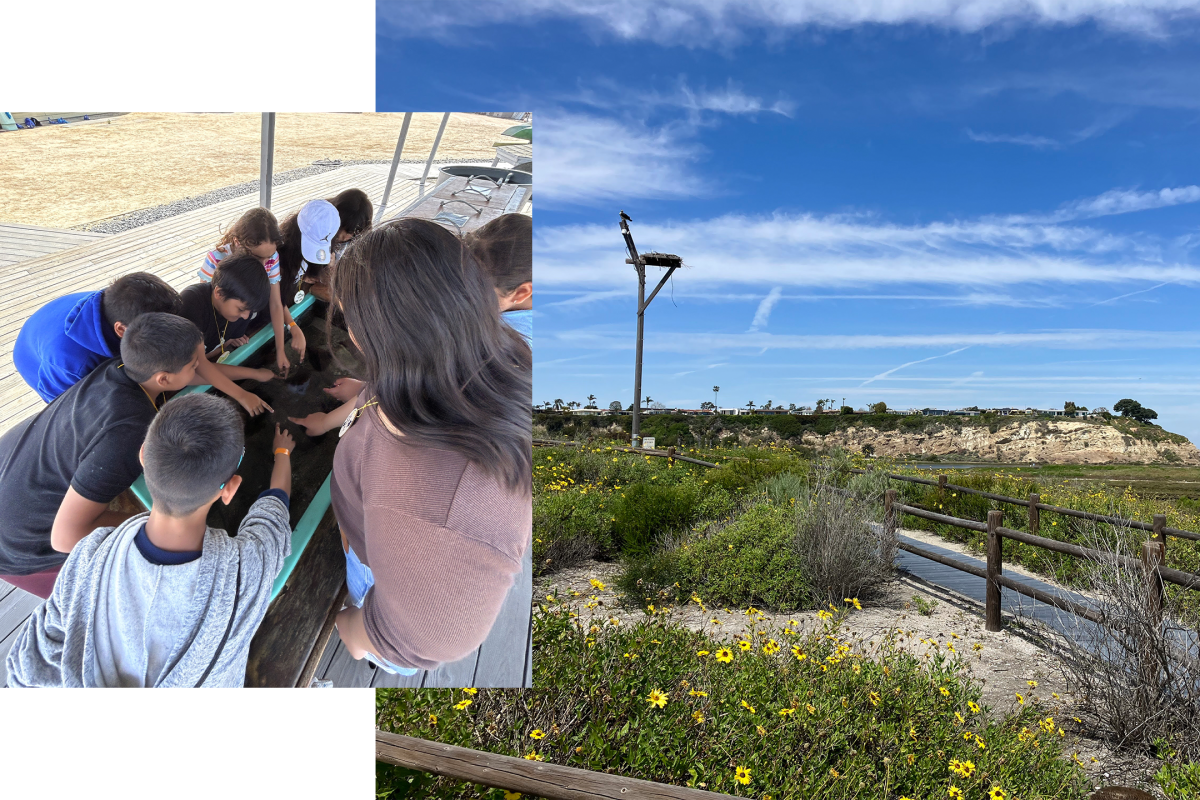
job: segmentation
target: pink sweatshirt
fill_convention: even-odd
[[[335,454],[331,486],[332,504],[339,523],[357,557],[372,570],[375,582],[363,605],[366,630],[379,655],[398,666],[430,669],[466,656],[487,638],[532,537],[532,494],[509,492],[495,479],[454,451],[409,445],[389,432],[379,418],[379,406],[368,407],[340,441]],[[359,396],[360,407],[369,398]]]

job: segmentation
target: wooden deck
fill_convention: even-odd
[[[206,252],[216,243],[222,229],[259,201],[256,192],[117,234],[108,235],[50,254],[0,265],[0,282],[12,288],[0,298],[0,434],[45,405],[17,374],[12,362],[12,347],[22,324],[44,302],[67,293],[101,289],[118,276],[136,271],[152,272],[180,290],[197,281],[196,274]],[[360,165],[342,168],[275,187],[272,208],[281,220],[310,199],[332,196],[343,189],[361,187],[376,204],[381,200],[389,165]],[[401,164],[388,206],[401,209],[417,197],[417,185],[424,165]],[[0,239],[0,256],[5,242]]]
[[[492,162],[491,166],[497,166],[502,162],[507,166],[515,165],[524,162],[531,161],[533,157],[532,150],[532,144],[521,144],[517,145],[507,145],[499,146],[495,148],[496,155]]]
[[[105,234],[84,232],[64,229],[43,228],[13,223],[0,222],[0,270],[16,263],[37,258],[89,243],[105,237]]]
[[[459,661],[446,664],[433,671],[422,671],[410,677],[397,676],[373,668],[365,661],[356,661],[348,653],[335,634],[326,648],[315,675],[317,679],[331,681],[334,687],[407,688],[458,688],[463,687],[528,688],[532,687],[532,577],[530,545],[526,550],[521,573],[516,577],[489,636],[477,650]],[[525,648],[513,647],[513,641],[525,641]]]
[[[113,235],[79,234],[80,240],[61,248],[18,259],[17,233],[6,239],[4,230],[28,227],[0,224],[0,280],[14,288],[0,300],[0,434],[41,409],[45,405],[17,374],[12,364],[12,347],[22,324],[41,304],[62,294],[100,289],[120,275],[135,271],[153,272],[179,290],[195,282],[198,265],[219,236],[219,231],[259,201],[255,193]],[[531,681],[531,546],[527,551],[522,573],[517,577],[489,638],[470,657],[406,679],[371,669],[367,663],[351,660],[334,633],[319,662],[317,677],[341,686],[529,686]],[[377,206],[386,183],[389,164],[349,166],[274,188],[271,208],[281,220],[311,198],[330,197],[346,188],[362,188]],[[19,629],[41,600],[0,580],[0,688],[7,682],[3,662]],[[390,199],[387,220],[414,211],[423,164],[400,164]],[[426,184],[427,196],[435,190],[436,171]],[[512,645],[514,638],[525,643],[524,652]],[[74,231],[59,231],[64,242]]]

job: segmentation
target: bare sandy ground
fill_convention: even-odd
[[[0,175],[4,175],[5,191],[0,194],[0,221],[65,228],[165,203],[259,178],[261,114],[175,114],[138,112],[108,119],[0,134]],[[317,160],[391,160],[404,115],[398,113],[330,114],[279,113],[276,120],[275,173],[306,166]],[[499,134],[515,121],[456,112],[450,116],[436,159],[491,160]],[[428,157],[442,114],[417,112],[413,117],[402,158],[415,159]]]
[[[842,626],[843,633],[857,641],[860,653],[875,654],[888,634],[895,632],[899,647],[920,657],[925,652],[953,647],[971,676],[982,685],[982,703],[998,716],[1018,710],[1017,693],[1028,703],[1036,703],[1068,729],[1066,753],[1077,754],[1095,785],[1127,785],[1152,790],[1150,777],[1157,768],[1150,759],[1115,752],[1105,744],[1071,729],[1073,697],[1056,657],[1044,647],[1054,637],[1041,626],[1006,616],[1003,629],[995,634],[984,630],[983,606],[965,597],[915,579],[902,578],[884,588],[859,611],[850,612]],[[640,607],[622,605],[613,585],[621,567],[617,564],[595,561],[540,577],[534,584],[534,602],[556,593],[559,600],[567,602],[585,623],[617,617],[625,625],[646,618]],[[747,631],[749,620],[744,609],[709,608],[703,612],[694,602],[681,607],[668,607],[671,621],[731,642]],[[821,629],[824,624],[813,610],[786,615],[762,611],[766,619],[757,625],[782,626],[795,619],[803,632]],[[965,554],[968,549],[924,532],[905,530],[903,534]],[[914,596],[934,605],[931,614],[921,614]],[[1006,563],[1005,573],[1032,576],[1027,570]],[[589,581],[600,580],[607,588],[599,592]],[[593,596],[600,604],[593,608],[586,607]]]

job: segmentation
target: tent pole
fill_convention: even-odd
[[[274,142],[275,126],[275,112],[263,112],[262,117],[260,167],[260,206],[269,210],[271,205],[271,195],[273,175]]]
[[[373,222],[377,225],[382,218],[385,210],[393,187],[394,181],[411,120],[413,112],[406,112],[403,121],[390,171],[380,205]]]
[[[425,183],[432,165],[445,128],[451,113],[445,112],[440,125],[430,154],[426,164],[419,189],[419,193],[423,193]]]

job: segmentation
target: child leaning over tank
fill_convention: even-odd
[[[62,569],[50,598],[35,610],[7,657],[8,686],[119,687],[242,687],[251,641],[267,610],[273,582],[290,552],[289,502],[293,437],[276,427],[274,465],[269,489],[261,493],[243,520],[235,537],[206,525],[207,512],[217,500],[227,504],[242,484],[237,470],[245,453],[243,427],[230,402],[211,395],[189,395],[167,402],[149,428],[140,455],[153,504],[151,511],[133,517],[115,527],[100,527],[77,544]]]

